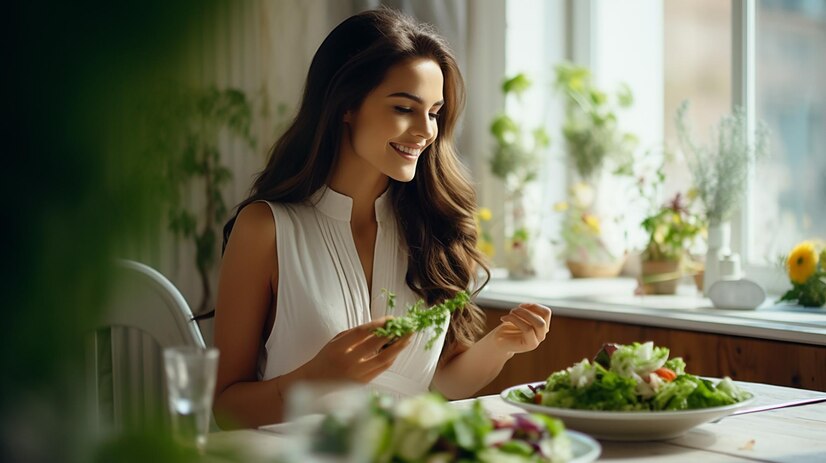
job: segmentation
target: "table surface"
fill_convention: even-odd
[[[621,442],[601,441],[602,453],[598,461],[627,462],[745,462],[758,462],[821,463],[826,462],[826,402],[728,417],[716,423],[704,424],[675,439],[647,442]],[[271,460],[283,448],[286,438],[283,434],[261,430],[243,430],[213,433],[209,437],[208,453],[217,456],[232,447],[243,450],[247,462]],[[742,386],[758,396],[754,407],[784,403],[800,399],[826,397],[825,393],[754,383],[740,382]],[[504,402],[497,396],[486,396],[479,398],[492,416],[523,411]]]

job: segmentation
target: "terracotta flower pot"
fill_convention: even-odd
[[[620,273],[625,259],[618,259],[617,261],[605,263],[596,263],[582,262],[567,260],[566,265],[570,272],[573,278],[610,278],[615,277]]]
[[[642,284],[645,294],[675,294],[678,282],[681,276],[679,261],[644,261],[642,263]]]

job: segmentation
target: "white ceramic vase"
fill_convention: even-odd
[[[703,280],[703,288],[704,296],[708,296],[710,288],[713,284],[721,279],[720,266],[720,257],[730,254],[730,222],[724,222],[717,224],[710,224],[708,230],[707,250],[705,264]]]

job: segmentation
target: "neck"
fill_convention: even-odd
[[[375,201],[389,187],[389,178],[380,172],[353,152],[351,147],[343,146],[339,153],[338,160],[328,184],[334,191],[350,197],[353,201],[351,220],[352,225],[371,223],[376,223],[375,208]]]

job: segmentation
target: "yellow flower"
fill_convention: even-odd
[[[562,201],[555,203],[553,207],[554,211],[559,212],[564,212],[568,210],[569,206],[567,202],[565,201]]]
[[[810,241],[804,241],[794,247],[792,251],[789,255],[786,262],[786,267],[791,281],[798,284],[803,284],[815,273],[818,261],[818,255],[815,250],[814,244]]]
[[[590,214],[583,214],[583,220],[588,226],[595,234],[600,234],[600,222],[597,217]]]
[[[490,242],[486,240],[480,240],[478,244],[479,250],[484,254],[490,258],[493,258],[495,254],[495,249],[494,245]]]
[[[485,207],[483,207],[478,210],[478,216],[481,221],[490,221],[492,218],[492,213],[490,209]]]

